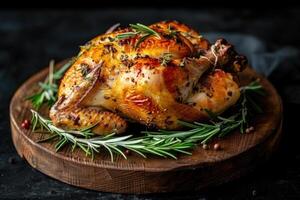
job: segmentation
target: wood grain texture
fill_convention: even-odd
[[[260,78],[263,86],[266,90],[267,94],[260,103],[264,106],[264,114],[258,116],[253,120],[254,132],[247,134],[240,134],[238,131],[218,141],[222,148],[220,151],[209,150],[205,150],[200,146],[195,148],[192,156],[180,156],[177,160],[152,157],[145,159],[135,154],[129,155],[128,160],[126,160],[120,156],[116,156],[115,161],[111,163],[109,153],[97,154],[94,160],[85,156],[85,154],[78,149],[72,153],[68,147],[59,152],[55,152],[54,143],[49,142],[45,143],[37,143],[37,141],[43,139],[46,135],[35,133],[21,128],[21,124],[24,119],[31,119],[30,109],[32,104],[24,99],[35,92],[37,89],[37,82],[44,79],[49,69],[45,69],[27,80],[17,91],[11,101],[10,108],[10,114],[12,134],[13,141],[19,155],[28,161],[31,166],[48,175],[54,178],[72,185],[100,191],[123,193],[133,193],[138,194],[145,193],[200,190],[205,187],[221,184],[237,178],[253,169],[256,166],[267,159],[277,147],[281,135],[282,113],[282,104],[280,98],[272,85],[263,77],[258,75],[251,69],[247,69],[241,74],[240,79],[242,84],[247,84],[254,78]],[[42,108],[41,112],[44,116],[48,115],[48,108]],[[61,62],[57,67],[62,66]]]

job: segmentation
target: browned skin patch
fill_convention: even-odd
[[[164,69],[163,72],[164,82],[166,86],[166,87],[170,93],[174,94],[175,97],[179,96],[178,85],[182,85],[182,84],[186,79],[186,74],[185,74],[183,69],[175,66],[170,65]]]

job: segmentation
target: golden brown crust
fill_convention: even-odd
[[[137,45],[143,34],[137,34],[129,38],[117,39],[118,35],[129,32],[135,32],[132,28],[119,29],[109,33],[98,36],[83,46],[75,62],[65,74],[61,82],[58,93],[59,99],[51,110],[50,116],[55,124],[71,128],[79,129],[90,124],[96,123],[97,120],[102,119],[95,130],[100,134],[104,134],[114,130],[120,133],[126,130],[126,121],[114,113],[118,112],[140,123],[166,129],[179,129],[178,119],[189,121],[202,120],[207,117],[206,108],[218,112],[222,112],[237,101],[239,94],[238,84],[231,78],[246,66],[246,59],[235,52],[232,45],[222,38],[212,45],[193,29],[181,23],[174,21],[164,21],[148,26],[157,32],[159,36],[151,35]],[[228,95],[228,87],[232,90],[232,97],[227,101],[223,101]],[[73,116],[80,117],[79,121],[75,125]],[[206,95],[209,91],[212,95]]]

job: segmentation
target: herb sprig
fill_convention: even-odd
[[[54,104],[57,99],[57,94],[58,88],[57,81],[60,80],[65,72],[70,66],[73,62],[73,58],[71,60],[62,66],[59,70],[55,71],[54,68],[54,61],[52,60],[50,61],[49,66],[49,74],[45,80],[43,81],[45,82],[39,82],[38,84],[40,88],[38,92],[35,94],[27,98],[27,99],[31,101],[32,104],[35,109],[39,109],[42,105],[42,104],[47,103],[49,107],[50,106]]]
[[[122,156],[127,160],[127,156],[123,153],[124,148],[130,150],[146,158],[146,154],[150,154],[159,156],[164,157],[171,157],[176,159],[176,153],[179,152],[189,154],[191,154],[184,149],[191,149],[194,145],[194,143],[187,141],[183,141],[177,138],[168,138],[166,139],[157,137],[147,136],[142,137],[138,138],[133,138],[133,135],[119,136],[115,136],[115,132],[106,136],[88,137],[94,135],[91,131],[92,127],[81,131],[64,130],[53,125],[51,120],[46,119],[33,110],[31,110],[32,114],[33,131],[36,131],[36,128],[39,127],[43,130],[45,129],[48,133],[52,134],[47,138],[41,141],[43,142],[55,139],[57,140],[55,147],[56,151],[58,151],[68,144],[72,144],[72,151],[77,147],[84,151],[88,155],[94,157],[94,154],[99,152],[101,147],[105,149],[109,152],[112,162],[114,159],[114,154],[118,154]]]
[[[37,126],[47,130],[47,132],[51,134],[49,140],[57,139],[55,147],[57,151],[66,145],[71,143],[73,151],[77,147],[84,151],[88,155],[94,157],[95,153],[100,152],[101,147],[109,152],[112,162],[114,159],[114,154],[122,155],[126,160],[127,158],[126,154],[124,154],[124,150],[130,150],[144,157],[147,155],[154,155],[162,157],[167,157],[176,159],[179,153],[191,155],[191,150],[199,143],[204,144],[216,137],[223,137],[235,130],[239,129],[243,134],[248,126],[250,116],[252,112],[260,112],[261,108],[257,104],[253,104],[252,98],[256,95],[263,95],[263,89],[257,80],[248,85],[241,88],[241,97],[238,104],[238,111],[237,113],[226,118],[224,117],[218,116],[209,123],[202,123],[196,122],[192,123],[181,121],[178,122],[183,126],[187,128],[187,130],[174,131],[163,130],[153,131],[142,131],[142,136],[137,138],[132,135],[118,136],[113,133],[109,135],[93,137],[92,128],[90,127],[80,131],[66,130],[54,126],[51,121],[44,118],[35,111],[31,110],[32,113],[33,131],[36,131]]]
[[[128,32],[122,33],[116,36],[116,38],[120,40],[123,39],[134,37],[138,35],[140,35],[140,37],[137,42],[136,41],[135,48],[136,48],[146,39],[151,36],[154,36],[160,39],[160,35],[155,31],[149,27],[145,25],[138,23],[136,24],[130,24],[130,27],[135,31],[131,32]]]

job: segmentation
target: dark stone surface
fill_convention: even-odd
[[[8,111],[9,102],[14,92],[21,83],[48,64],[49,59],[54,59],[58,61],[76,54],[79,46],[91,38],[102,32],[112,24],[119,22],[125,25],[129,23],[141,22],[146,24],[165,19],[176,19],[196,27],[202,32],[218,32],[243,33],[255,36],[265,41],[269,51],[277,50],[284,46],[292,46],[299,49],[300,45],[299,35],[300,31],[300,13],[298,8],[263,11],[216,9],[189,10],[181,9],[136,9],[113,9],[73,11],[60,10],[24,11],[0,11],[0,18],[0,134],[0,199],[19,199],[23,198],[34,199],[56,199],[60,198],[91,199],[197,199],[300,199],[300,160],[298,119],[297,115],[300,110],[300,66],[294,63],[285,62],[287,66],[275,71],[270,78],[282,95],[284,104],[284,136],[278,152],[265,164],[247,176],[228,184],[197,193],[164,194],[146,195],[127,195],[103,193],[76,188],[52,179],[31,168],[27,163],[18,156],[11,141]]]

